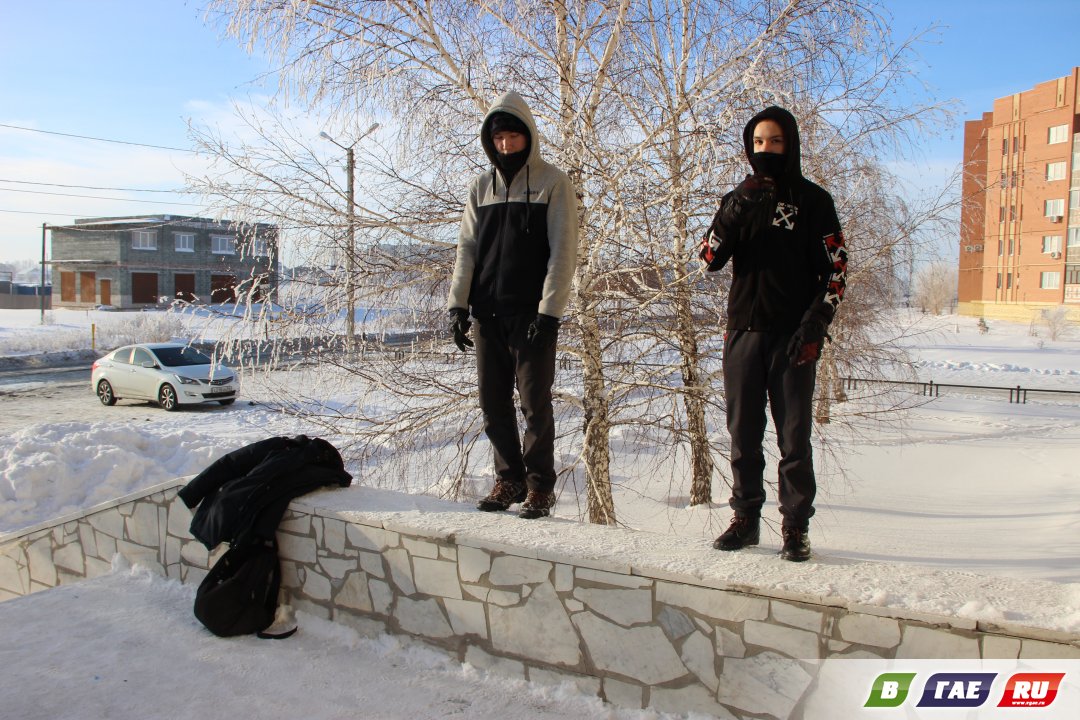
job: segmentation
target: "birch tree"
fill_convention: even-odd
[[[716,339],[722,331],[723,289],[695,273],[694,248],[720,197],[743,169],[741,124],[770,101],[790,106],[809,130],[811,156],[843,151],[858,132],[893,135],[915,125],[934,108],[897,106],[883,92],[903,71],[904,48],[892,49],[871,4],[849,0],[607,0],[443,0],[434,3],[417,0],[210,0],[210,12],[238,41],[270,49],[282,64],[280,100],[319,110],[347,136],[374,119],[394,128],[382,154],[356,148],[369,183],[359,250],[342,241],[341,185],[323,171],[287,159],[297,148],[275,147],[299,184],[276,180],[256,156],[240,157],[207,135],[205,146],[238,172],[262,178],[246,196],[225,184],[221,200],[282,218],[312,247],[362,253],[356,282],[374,306],[412,306],[415,329],[439,328],[458,220],[469,178],[485,168],[476,140],[479,123],[491,99],[506,89],[519,90],[533,108],[549,160],[566,170],[579,190],[580,264],[559,350],[579,359],[580,396],[564,397],[560,417],[580,419],[581,467],[591,522],[616,523],[609,434],[619,423],[647,424],[657,443],[690,446],[691,504],[709,503],[718,447],[709,436],[723,406],[714,381]],[[445,360],[357,363],[355,359],[328,353],[324,361],[397,395],[396,415],[367,413],[362,404],[326,413],[327,422],[353,424],[370,456],[384,443],[431,442],[435,420],[468,443],[454,443],[456,467],[463,473],[478,435],[466,370],[459,362],[448,376]],[[872,144],[862,144],[839,166],[874,166]],[[820,172],[834,196],[858,182],[834,178],[823,164]],[[850,238],[860,223],[841,211]],[[202,187],[213,195],[223,184],[208,177]],[[425,392],[403,394],[401,377]],[[858,299],[856,281],[848,296]]]

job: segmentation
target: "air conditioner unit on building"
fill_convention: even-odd
[[[1050,253],[1050,257],[1053,259],[1060,259],[1061,255],[1061,253],[1057,251],[1055,251]]]
[[[974,246],[972,245],[965,245],[964,247],[964,251],[968,253],[972,253],[974,250]]]
[[[1049,216],[1048,218],[1050,222],[1055,223],[1060,223],[1062,220],[1062,216],[1058,215],[1053,215],[1055,216]]]
[[[974,251],[977,252],[982,252],[984,248],[982,244],[977,244],[975,245],[974,246]]]

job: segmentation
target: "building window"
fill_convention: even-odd
[[[1066,257],[1067,261],[1074,262],[1080,261],[1080,228],[1069,228],[1066,241]]]
[[[1013,138],[1013,152],[1016,153],[1019,151],[1019,139],[1016,135]]]
[[[1001,279],[1002,277],[1000,271],[996,276],[996,289],[1000,290],[1001,288]]]
[[[1040,289],[1060,289],[1060,283],[1061,273],[1057,271],[1040,272]]]
[[[1012,238],[1009,238],[1008,243],[1008,254],[1013,256],[1014,252],[1014,242]]]
[[[1002,137],[1002,155],[1008,155],[1008,149],[1009,145],[1007,137]]]
[[[999,209],[999,222],[1003,222],[1005,221],[1006,213],[1006,209],[1003,204]]]
[[[217,254],[235,254],[235,238],[231,236],[212,236],[212,253]]]
[[[175,250],[178,252],[194,252],[195,238],[195,234],[185,233],[175,234]]]
[[[156,232],[152,231],[138,230],[132,232],[132,248],[139,250],[156,250]]]
[[[1012,273],[1010,272],[1006,274],[1006,290],[1008,290],[1012,288]]]
[[[1069,285],[1075,285],[1080,284],[1080,264],[1075,264],[1066,266],[1065,284]]]
[[[1051,235],[1042,237],[1042,253],[1046,254],[1047,253],[1061,252],[1062,244],[1062,237],[1058,235]]]
[[[1068,138],[1068,127],[1065,123],[1057,126],[1053,126],[1048,129],[1048,144],[1054,144],[1066,142]]]
[[[1049,199],[1045,201],[1045,210],[1044,215],[1047,217],[1060,217],[1064,215],[1064,199],[1059,198],[1057,199]]]
[[[1056,162],[1051,162],[1046,164],[1046,181],[1053,181],[1065,179],[1066,173],[1066,164],[1063,160]]]
[[[267,257],[269,254],[267,241],[263,238],[255,238],[252,242],[252,254],[256,257]]]

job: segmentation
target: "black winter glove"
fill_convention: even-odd
[[[452,334],[454,343],[462,351],[466,351],[466,347],[473,347],[475,343],[467,336],[471,327],[471,323],[468,319],[469,315],[467,310],[460,308],[451,308],[448,313],[450,321],[450,330]]]
[[[526,335],[527,342],[533,347],[539,349],[550,347],[557,342],[558,333],[560,322],[558,318],[543,314],[538,314],[529,326]]]
[[[812,362],[816,362],[820,357],[825,339],[832,339],[826,332],[833,313],[832,306],[821,303],[806,312],[791,339],[787,349],[787,353],[791,366],[797,367]]]
[[[730,226],[744,225],[757,208],[770,204],[776,197],[776,183],[772,177],[758,173],[747,175],[744,179],[725,200],[721,208],[723,224]]]

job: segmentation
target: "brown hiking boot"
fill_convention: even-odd
[[[783,559],[795,562],[807,561],[811,556],[811,549],[808,537],[808,528],[797,528],[783,525],[782,530],[783,545],[780,554]]]
[[[506,511],[512,504],[524,501],[527,496],[527,488],[524,483],[516,483],[502,479],[497,479],[491,493],[477,503],[477,509],[485,512]]]
[[[760,518],[736,515],[727,530],[716,539],[713,544],[714,548],[725,551],[736,551],[744,547],[758,544],[760,536]]]
[[[519,512],[519,517],[523,519],[535,519],[550,516],[550,509],[555,505],[555,497],[553,492],[547,492],[530,490],[525,501],[522,505]]]

